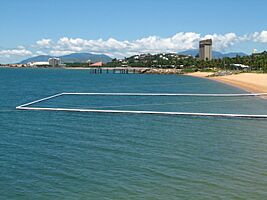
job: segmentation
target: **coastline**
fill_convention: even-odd
[[[215,74],[213,72],[194,72],[190,73],[186,73],[182,75],[197,77],[199,78],[203,78],[215,81],[235,87],[239,88],[248,92],[255,93],[267,93],[267,74],[257,73],[243,73],[221,76],[211,76]],[[146,68],[134,67],[136,68],[125,68],[128,69],[132,69],[136,70],[137,73],[144,74],[181,74],[181,70],[177,69],[170,68],[168,69]],[[81,70],[90,70],[94,68],[74,67],[63,67],[61,68],[52,68],[50,69]],[[1,66],[0,68],[29,68],[27,67],[17,67]],[[105,70],[120,69],[126,69],[124,68],[101,68]],[[34,69],[38,69],[41,67],[30,67],[30,68]],[[267,99],[267,96],[264,98]]]
[[[192,76],[200,78],[204,78],[215,81],[219,82],[236,87],[252,93],[267,93],[267,74],[251,73],[243,73],[223,76],[209,77],[211,75],[215,73],[209,72],[195,72],[193,73],[189,73],[184,75]]]
[[[158,74],[162,75],[169,74],[182,74],[182,70],[181,69],[171,68],[156,68],[138,67],[16,67],[4,66],[0,66],[0,68],[6,68],[29,69],[55,69],[74,70],[89,70],[87,71],[94,70],[98,70],[100,69],[104,71],[110,70],[109,71],[115,70],[128,71],[133,71],[138,74]]]

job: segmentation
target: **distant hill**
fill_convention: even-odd
[[[26,59],[20,62],[21,64],[25,64],[29,62],[39,62],[48,61],[49,58],[51,58],[55,57],[60,58],[63,63],[76,63],[74,62],[84,63],[88,61],[89,60],[91,60],[91,62],[97,62],[101,61],[105,63],[109,62],[113,59],[108,56],[104,54],[100,54],[84,53],[72,53],[72,54],[61,56],[42,55],[37,56]]]
[[[223,53],[216,51],[212,51],[213,58],[221,58],[228,57],[232,58],[237,56],[238,55],[242,57],[243,56],[247,56],[247,54],[241,52],[237,52]],[[197,49],[191,49],[193,50],[188,50],[180,52],[179,53],[179,54],[186,55],[190,55],[195,57],[198,53],[199,55],[199,50]]]
[[[45,55],[40,55],[38,56],[26,59],[20,62],[20,64],[27,64],[29,62],[40,62],[49,61],[47,60],[53,56]]]

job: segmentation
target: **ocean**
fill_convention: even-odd
[[[236,119],[226,118],[124,114],[39,111],[24,111],[14,109],[18,105],[62,92],[125,92],[160,93],[244,93],[245,91],[213,81],[188,76],[166,75],[118,74],[91,74],[85,70],[45,69],[16,69],[0,68],[0,199],[267,199],[267,121],[258,119]],[[267,114],[267,101],[257,97],[120,97],[63,96],[35,105],[46,107],[82,108],[136,110],[201,112],[256,114]]]

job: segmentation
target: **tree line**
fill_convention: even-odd
[[[157,54],[155,55],[147,54],[141,57],[139,56],[132,56],[127,58],[121,59],[114,59],[110,62],[105,65],[108,67],[114,67],[118,66],[121,67],[125,66],[136,67],[144,67],[167,68],[176,68],[188,70],[203,70],[216,69],[233,70],[237,68],[232,64],[240,64],[245,65],[250,67],[249,70],[263,72],[267,72],[267,53],[265,50],[264,52],[250,55],[248,56],[238,56],[231,58],[227,57],[223,58],[213,59],[209,61],[201,60],[195,57],[175,54]]]

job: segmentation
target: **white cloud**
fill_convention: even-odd
[[[196,33],[188,32],[190,33],[186,33],[180,32],[182,33],[178,33],[171,37],[165,38],[163,38],[155,36],[151,36],[137,40],[134,41],[130,43],[131,49],[132,51],[139,52],[149,52],[153,53],[164,52],[175,52],[188,49],[197,48],[198,42],[200,38],[200,34]]]
[[[15,60],[22,57],[27,57],[35,55],[41,55],[48,54],[58,56],[78,52],[82,52],[101,53],[106,54],[112,57],[124,57],[142,53],[147,53],[176,52],[191,49],[197,49],[198,47],[199,40],[211,38],[213,41],[213,50],[225,51],[232,46],[242,42],[252,42],[267,43],[267,31],[264,30],[260,32],[249,33],[242,35],[238,35],[234,33],[230,33],[220,34],[216,33],[212,34],[202,35],[196,32],[179,32],[169,37],[150,36],[130,41],[126,40],[118,40],[114,38],[110,38],[106,40],[101,39],[94,40],[90,40],[79,38],[73,38],[63,37],[55,41],[47,38],[36,41],[36,43],[27,47],[19,46],[14,49],[4,50],[0,50],[0,62],[6,62],[6,60]]]
[[[36,51],[35,54],[38,55],[45,55],[46,53],[42,51]]]
[[[12,49],[10,50],[1,50],[0,52],[0,56],[4,57],[19,56],[28,56],[32,55],[32,52],[28,50],[24,49]]]
[[[50,53],[50,55],[57,56],[68,55],[66,54],[76,53],[74,51],[70,51],[58,50],[52,50],[48,53]]]
[[[178,52],[183,50],[194,49],[198,48],[198,44],[199,40],[209,38],[213,39],[213,48],[216,50],[224,50],[234,45],[239,42],[247,40],[247,36],[238,36],[234,33],[218,34],[212,34],[203,36],[199,33],[191,32],[180,32],[170,37],[164,38],[156,36],[150,36],[143,38],[131,41],[120,41],[113,38],[110,38],[107,40],[100,39],[96,40],[89,40],[78,38],[71,38],[65,37],[61,38],[57,41],[53,47],[53,51],[59,51],[63,52],[65,51],[78,52],[87,51],[91,52],[102,53],[106,52],[114,57],[118,56],[119,57],[127,56],[139,53],[147,53],[174,52]]]
[[[25,47],[21,45],[17,46],[17,49],[25,49]]]
[[[217,34],[210,35],[206,35],[201,39],[206,39],[211,38],[213,41],[213,48],[216,50],[223,50],[229,47],[234,45],[237,41],[238,42],[241,37],[239,37],[234,33],[226,33],[225,35]]]
[[[21,47],[19,47],[15,49],[1,50],[0,51],[0,63],[12,63],[16,61],[20,61],[22,59],[26,57],[33,56],[33,53],[29,50],[25,49]]]
[[[43,47],[49,47],[51,42],[51,39],[40,39],[42,40],[38,40],[36,43],[38,46]]]
[[[100,39],[96,40],[87,40],[79,38],[70,38],[64,37],[59,39],[55,45],[54,44],[53,50],[62,51],[71,51],[76,52],[87,51],[100,53],[103,52],[109,52],[109,54],[118,55],[130,55],[134,53],[147,53],[145,52],[156,53],[165,51],[170,51],[175,52],[180,50],[184,50],[188,49],[197,48],[198,42],[200,38],[200,34],[196,33],[185,33],[181,32],[183,33],[178,33],[171,37],[167,38],[163,38],[155,36],[151,36],[144,38],[139,39],[132,41],[120,41],[113,38],[110,38],[107,40]]]
[[[260,32],[255,32],[252,36],[253,40],[256,42],[267,43],[267,31],[265,30],[263,31],[259,33]]]

